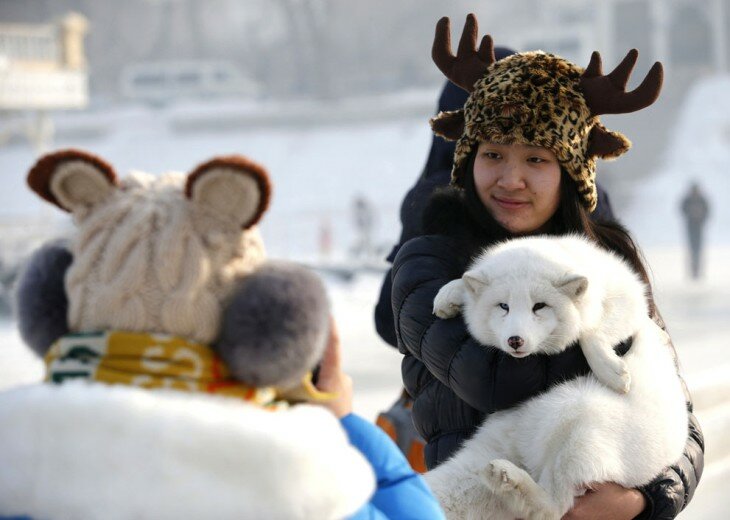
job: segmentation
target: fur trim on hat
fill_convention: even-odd
[[[39,385],[0,392],[0,516],[28,516],[35,518],[106,520],[141,518],[170,519],[188,518],[313,519],[338,519],[350,516],[367,502],[374,490],[375,481],[371,466],[351,444],[336,418],[324,408],[302,405],[285,410],[269,411],[236,400],[162,390],[155,391],[74,381],[60,385]]]

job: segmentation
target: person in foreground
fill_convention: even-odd
[[[445,18],[438,23],[433,51],[434,61],[450,80],[470,93],[463,110],[441,113],[431,121],[435,134],[457,141],[450,188],[434,195],[424,212],[424,235],[406,242],[395,258],[392,277],[392,302],[397,343],[404,356],[402,370],[405,388],[414,399],[413,416],[417,431],[426,439],[426,464],[430,470],[449,458],[493,412],[512,408],[559,382],[588,373],[589,367],[579,348],[570,348],[555,356],[535,355],[518,360],[495,348],[483,346],[470,336],[462,318],[440,319],[432,314],[434,298],[444,284],[462,276],[473,257],[488,245],[517,236],[579,234],[624,258],[650,289],[648,276],[639,251],[628,232],[616,222],[593,222],[589,217],[598,202],[595,181],[596,158],[616,158],[628,150],[631,143],[622,135],[604,128],[598,115],[628,113],[647,107],[657,99],[662,81],[661,64],[655,64],[637,90],[626,92],[625,87],[638,55],[633,49],[611,74],[603,75],[599,53],[594,53],[586,70],[559,57],[539,52],[519,54],[494,62],[490,37],[486,36],[476,50],[476,18],[469,14],[456,57],[451,54],[449,21]],[[690,501],[702,473],[704,442],[688,393],[689,426],[683,456],[641,489],[627,489],[612,483],[588,483],[590,489],[564,518],[587,519],[674,518]],[[661,328],[665,327],[649,292],[650,315]]]
[[[314,368],[325,355],[333,327],[325,285],[314,273],[294,263],[266,259],[257,223],[267,209],[272,187],[265,169],[244,156],[220,156],[199,165],[191,173],[173,172],[159,176],[137,172],[121,179],[105,160],[81,150],[62,150],[40,157],[28,174],[29,187],[45,200],[74,215],[75,226],[68,240],[55,240],[35,250],[19,275],[14,296],[19,335],[46,364],[45,381],[4,389],[0,397],[0,518],[70,519],[197,518],[291,520],[359,518],[444,518],[439,506],[422,481],[397,456],[397,448],[373,426],[349,414],[351,399],[316,390],[312,377]],[[340,391],[330,383],[342,380],[338,364],[325,363],[322,387]],[[332,399],[347,406],[336,408],[343,423],[320,405]]]
[[[377,482],[377,489],[370,501],[351,518],[355,520],[378,519],[440,519],[445,518],[438,503],[420,475],[415,473],[399,449],[385,433],[372,423],[352,412],[352,379],[341,370],[340,339],[333,320],[329,340],[320,368],[317,386],[321,391],[338,395],[336,399],[321,403],[338,417],[351,442],[366,458],[374,470]]]

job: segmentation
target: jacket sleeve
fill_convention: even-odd
[[[373,424],[354,414],[350,414],[341,419],[341,423],[347,433],[351,443],[367,458],[374,470],[377,482],[377,489],[370,502],[364,506],[352,519],[377,519],[384,518],[402,520],[441,520],[445,518],[440,506],[421,476],[414,472],[400,450],[382,430]]]
[[[461,276],[469,259],[465,258],[458,241],[449,237],[431,235],[414,238],[404,245],[396,257],[393,268],[392,299],[395,328],[399,349],[421,361],[430,373],[470,406],[485,413],[511,407],[545,390],[551,382],[587,373],[589,369],[579,348],[571,348],[555,356],[536,355],[520,359],[514,358],[495,348],[481,345],[471,337],[461,316],[445,320],[432,315],[433,300],[440,288],[448,282]]]
[[[402,229],[398,244],[395,245],[386,259],[386,261],[392,264],[401,246],[411,239],[424,234],[422,222],[425,208],[433,192],[439,188],[449,185],[451,173],[451,160],[449,159],[446,165],[442,164],[442,160],[434,159],[432,164],[434,149],[440,147],[434,144],[429,160],[423,175],[406,195],[402,203],[400,213]],[[381,338],[387,343],[395,347],[397,343],[394,326],[391,302],[392,282],[390,268],[384,278],[378,302],[375,309],[375,319],[376,329]],[[438,136],[434,136],[434,143],[438,141],[454,148],[452,144],[447,143]],[[448,156],[453,156],[453,148]],[[442,152],[435,154],[440,156]]]
[[[392,282],[391,277],[391,271],[389,268],[384,277],[379,298],[375,308],[374,315],[376,330],[381,339],[393,347],[397,346],[396,336],[395,334],[391,301]]]

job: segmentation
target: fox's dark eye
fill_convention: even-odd
[[[508,312],[509,311],[509,307],[508,304],[503,303],[499,303],[498,306],[503,310]]]
[[[547,306],[545,303],[539,302],[541,303],[537,303],[533,306],[532,311],[535,312],[546,307]]]

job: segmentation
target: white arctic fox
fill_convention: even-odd
[[[560,519],[590,483],[613,482],[631,488],[646,484],[664,468],[680,458],[686,439],[688,419],[683,391],[665,333],[649,318],[644,284],[623,260],[580,237],[567,236],[556,238],[538,237],[512,240],[486,249],[461,279],[445,285],[434,300],[434,312],[441,317],[452,317],[462,309],[470,333],[481,343],[494,346],[517,358],[536,353],[557,354],[578,340],[594,373],[561,384],[513,409],[494,413],[451,459],[425,475],[450,519]],[[621,360],[611,348],[630,337],[634,340],[629,351]],[[598,381],[607,382],[616,392]]]

